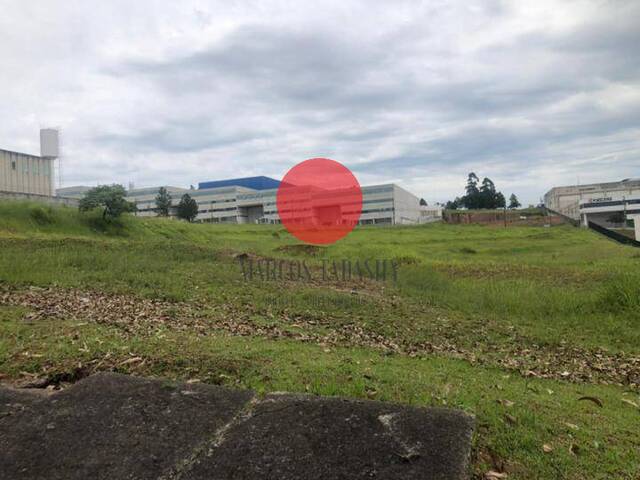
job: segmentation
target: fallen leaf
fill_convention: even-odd
[[[553,451],[553,447],[552,446],[548,444],[544,444],[542,448],[545,453],[549,453]]]
[[[576,444],[571,444],[569,448],[570,453],[577,456],[580,452],[580,447]]]
[[[565,423],[566,426],[574,430],[578,430],[579,429],[578,425],[577,425],[570,423]]]
[[[640,405],[637,403],[631,400],[627,399],[622,399],[622,401],[634,407],[639,408],[640,408]]]
[[[492,471],[488,471],[490,472],[485,473],[485,480],[495,480],[507,478],[508,476],[506,473],[502,472]]]
[[[118,365],[125,365],[141,361],[144,360],[140,357],[133,357],[119,363]]]

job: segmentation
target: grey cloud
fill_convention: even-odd
[[[225,133],[219,131],[204,118],[201,122],[167,123],[161,128],[148,129],[141,128],[141,131],[126,133],[107,133],[94,136],[93,141],[97,144],[104,147],[143,153],[168,152],[172,153],[191,152],[196,152],[215,147],[224,147],[258,138],[266,138],[270,136],[269,131],[249,130],[236,131]]]
[[[141,15],[149,5],[138,5],[137,16],[127,17],[114,6],[102,5],[99,20],[79,2],[73,12],[57,12],[56,26],[69,16],[78,32],[43,31],[44,38],[64,47],[64,60],[60,65],[43,53],[31,59],[19,39],[22,33],[10,20],[0,24],[11,33],[0,52],[16,72],[33,71],[22,92],[18,81],[0,80],[15,102],[3,104],[3,118],[15,118],[2,141],[43,121],[35,112],[46,111],[46,118],[63,118],[63,137],[73,144],[68,161],[72,181],[108,181],[132,178],[145,184],[177,182],[187,184],[218,176],[282,172],[300,160],[319,155],[335,156],[366,178],[392,178],[415,186],[414,178],[432,178],[440,172],[489,169],[505,181],[521,172],[562,160],[564,172],[595,167],[603,155],[614,154],[606,179],[636,175],[640,145],[640,60],[636,45],[640,44],[640,3],[611,2],[591,12],[583,22],[550,29],[543,18],[527,19],[508,1],[468,2],[457,5],[431,5],[405,0],[391,4],[364,2],[330,2],[314,11],[293,4],[282,10],[261,2],[260,8],[208,9],[200,5],[149,9],[149,15]],[[538,185],[528,176],[522,190],[534,198],[552,185]],[[85,166],[88,158],[109,166],[111,172]],[[34,42],[40,30],[34,24]],[[522,34],[513,25],[524,25]]]

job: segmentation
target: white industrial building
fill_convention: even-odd
[[[172,204],[177,205],[182,195],[188,193],[199,205],[197,221],[217,223],[280,223],[276,205],[276,197],[277,189],[257,190],[240,186],[226,186],[222,187],[193,190],[167,187],[174,200]],[[394,184],[362,187],[363,203],[359,224],[417,224],[420,216],[419,199],[410,193]],[[155,216],[155,200],[159,187],[157,188],[131,190],[128,195],[138,206],[140,215]]]
[[[440,205],[430,206],[424,205],[420,205],[420,218],[419,223],[429,223],[442,220],[444,207]]]
[[[545,206],[550,210],[580,221],[585,227],[591,221],[605,227],[615,227],[618,222],[613,220],[620,217],[635,221],[636,239],[640,238],[638,214],[640,216],[640,179],[626,179],[618,182],[613,182],[583,185],[556,187],[550,190],[544,197]]]
[[[40,132],[40,139],[41,155],[39,156],[0,149],[0,192],[8,194],[23,194],[45,196],[54,196],[54,176],[55,172],[54,163],[58,155],[58,130],[44,129]]]
[[[56,196],[77,199],[82,199],[85,195],[92,187],[86,186],[73,186],[69,187],[58,188],[56,191]]]
[[[174,207],[170,213],[174,216],[176,206],[183,194],[188,194],[198,202],[199,212],[196,221],[216,223],[280,223],[276,205],[277,188],[263,188],[265,184],[271,186],[276,185],[278,181],[265,177],[248,178],[201,183],[198,189],[186,189],[168,186],[165,187],[171,195]],[[395,225],[420,223],[421,213],[418,198],[409,192],[394,184],[384,184],[362,187],[362,210],[359,220],[359,224],[380,224]],[[156,216],[155,200],[160,187],[132,189],[128,193],[129,200],[136,202],[139,216]]]

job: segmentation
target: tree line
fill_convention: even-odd
[[[468,173],[467,183],[465,189],[465,195],[461,197],[457,197],[452,201],[447,202],[445,208],[455,210],[460,208],[475,209],[492,209],[507,208],[512,209],[519,208],[521,205],[516,195],[512,193],[509,199],[509,205],[507,207],[505,198],[502,192],[497,191],[495,184],[490,178],[486,177],[480,182],[478,177],[474,172]]]
[[[192,222],[197,217],[198,211],[198,203],[188,193],[184,193],[181,198],[180,201],[176,207],[176,213],[179,218]],[[168,217],[172,206],[172,197],[165,187],[161,186],[155,199],[156,209],[156,213],[160,216]]]
[[[84,212],[98,209],[102,209],[102,216],[105,220],[117,218],[124,213],[138,211],[136,203],[126,200],[127,194],[125,189],[122,185],[114,184],[112,185],[101,185],[88,190],[84,196],[79,202],[79,210]],[[184,193],[176,207],[176,213],[178,217],[192,223],[198,215],[198,204],[189,194]],[[173,202],[172,197],[165,187],[161,186],[155,199],[155,210],[158,216],[163,216],[168,217],[173,206]]]

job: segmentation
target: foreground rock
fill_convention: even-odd
[[[269,395],[260,399],[251,392],[198,384],[174,384],[113,374],[97,374],[53,395],[0,388],[0,477],[15,479],[279,479],[459,479],[467,477],[467,465],[473,420],[463,413],[442,409],[420,409],[390,404],[296,395]]]

